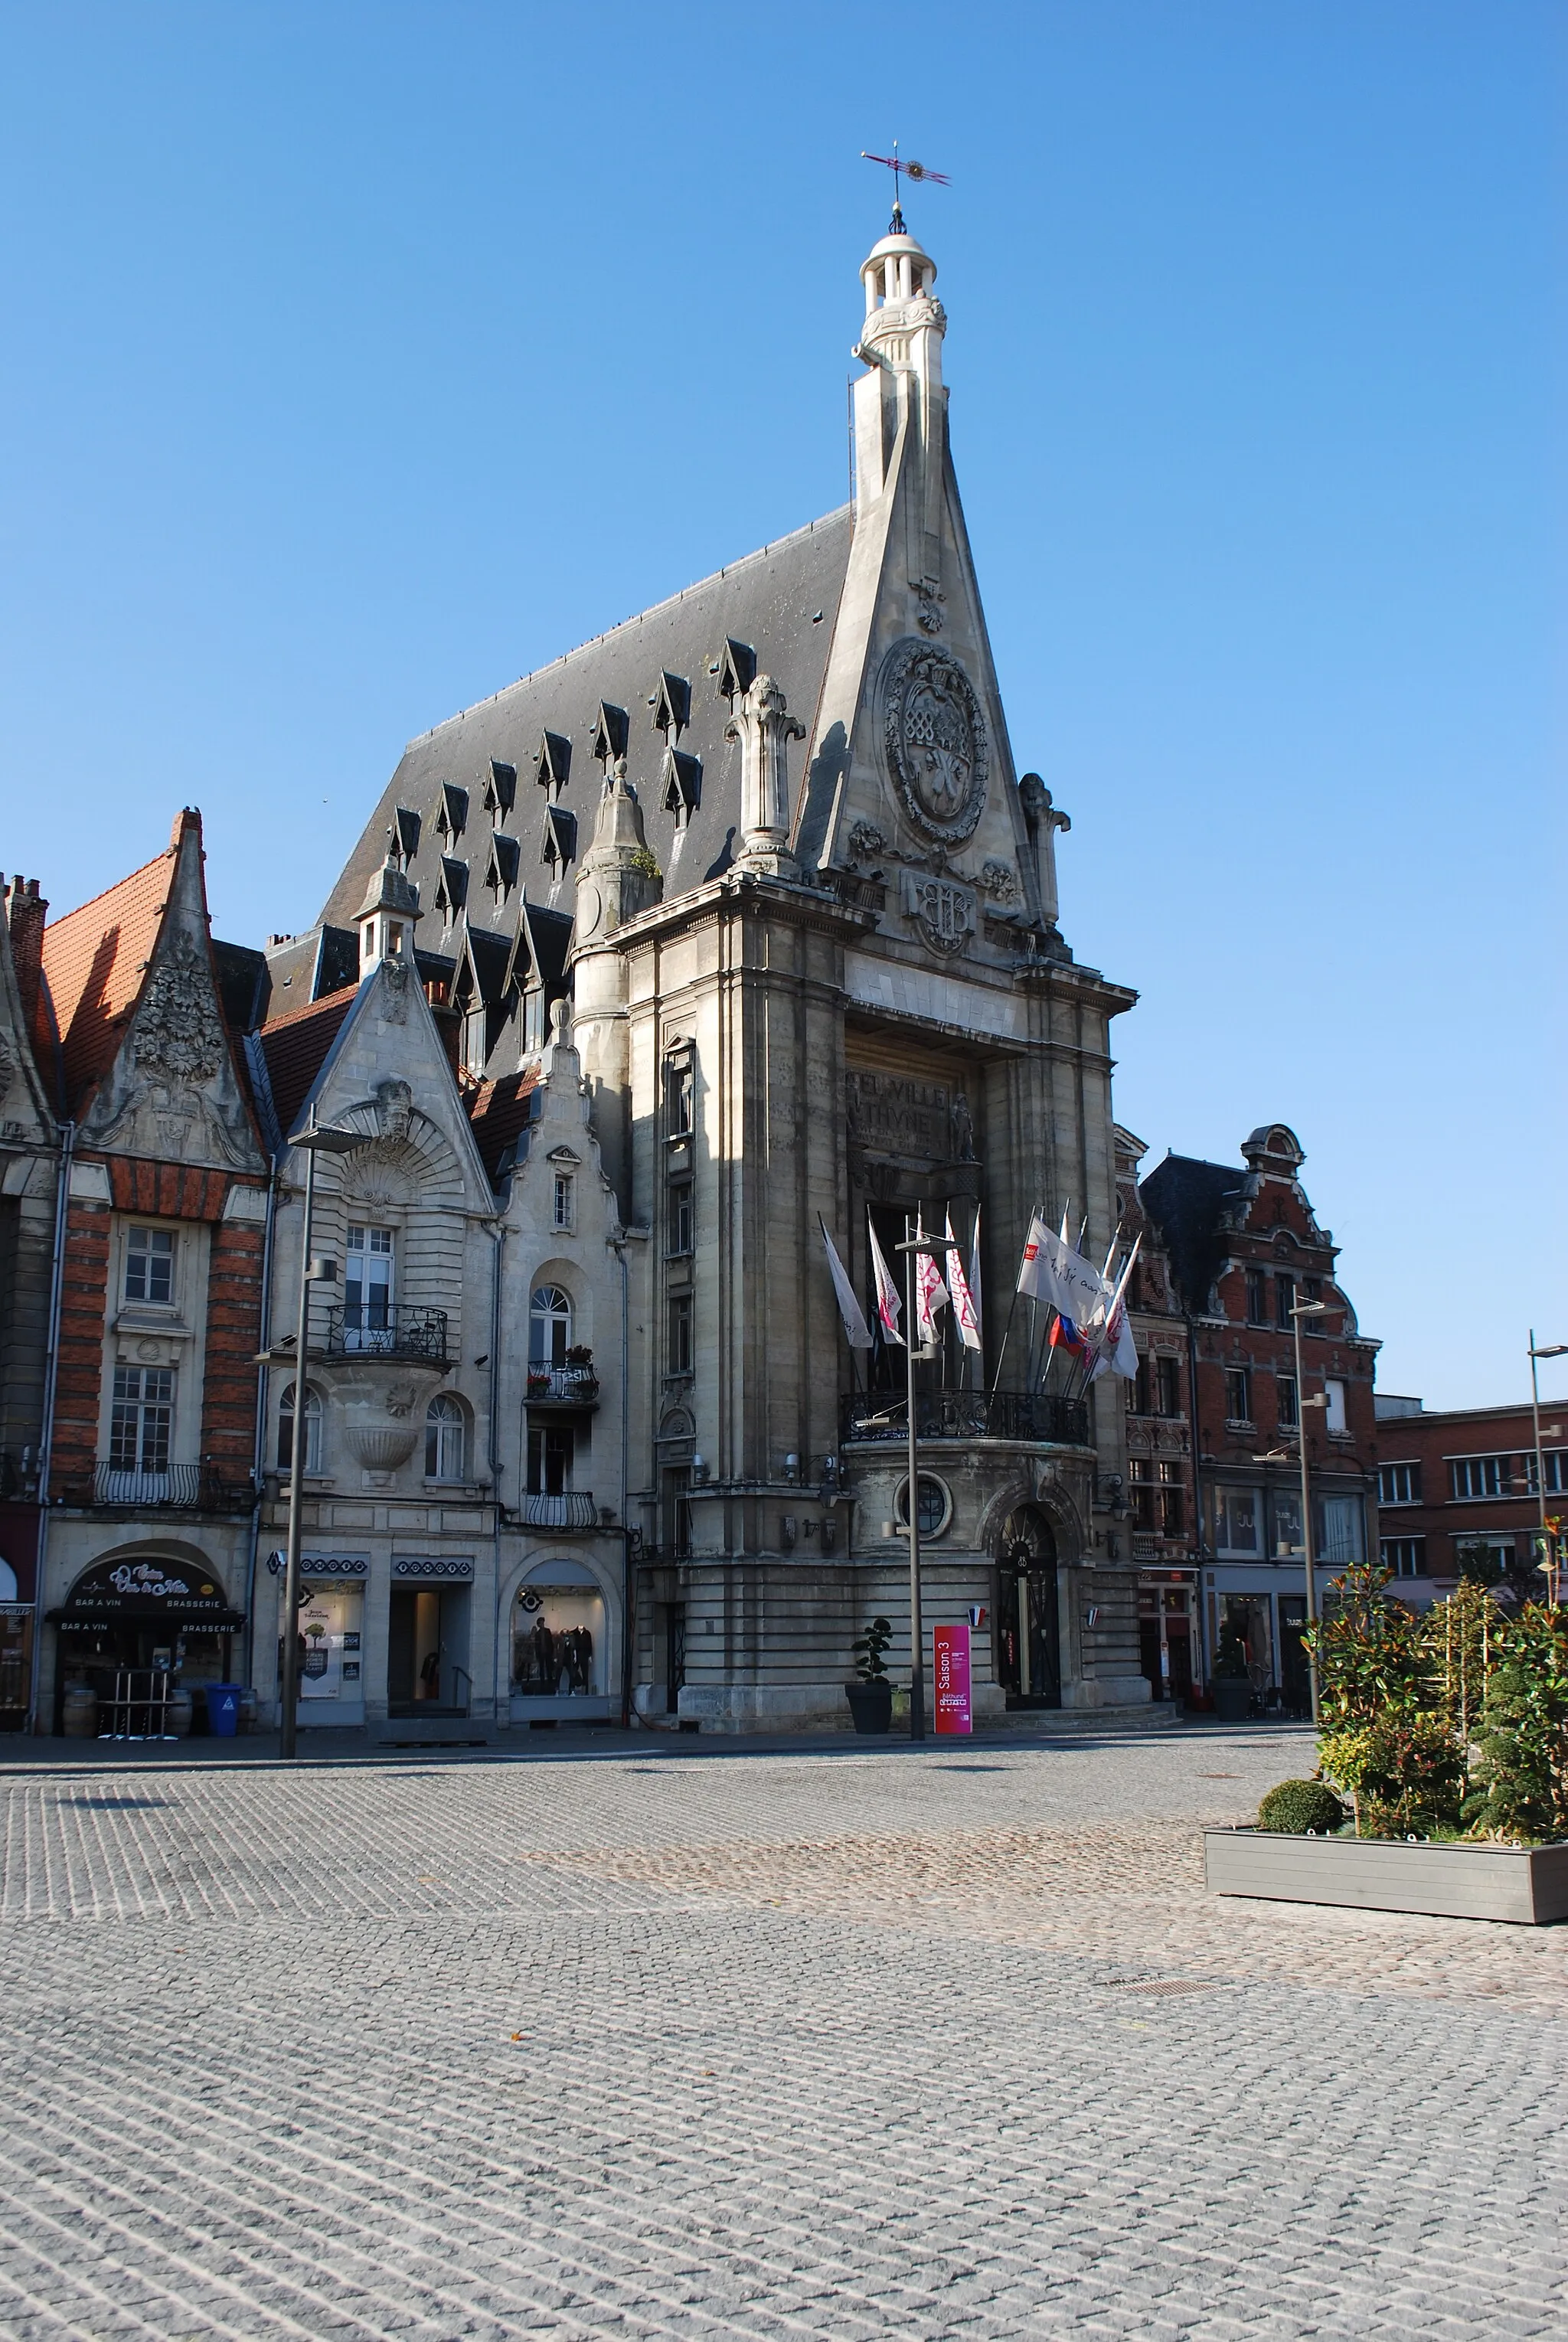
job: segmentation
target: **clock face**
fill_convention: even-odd
[[[578,942],[585,941],[597,932],[603,917],[603,902],[598,886],[591,876],[585,876],[579,880],[576,896],[575,917],[575,936]]]

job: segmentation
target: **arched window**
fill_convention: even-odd
[[[303,1470],[309,1475],[321,1472],[322,1437],[322,1405],[319,1394],[307,1385],[305,1402],[305,1440]],[[293,1382],[285,1386],[280,1401],[278,1423],[277,1461],[279,1470],[292,1469],[295,1400]]]
[[[531,1301],[529,1347],[529,1367],[544,1371],[565,1366],[567,1350],[572,1345],[573,1307],[569,1296],[559,1286],[551,1285],[534,1289]]]
[[[426,1414],[425,1476],[444,1481],[462,1481],[465,1476],[466,1450],[466,1419],[461,1401],[448,1394],[440,1394],[431,1403]]]

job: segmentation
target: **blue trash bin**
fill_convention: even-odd
[[[234,1737],[237,1735],[241,1697],[244,1687],[236,1684],[209,1683],[205,1687],[205,1692],[209,1730],[215,1736]]]

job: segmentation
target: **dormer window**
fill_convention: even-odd
[[[743,696],[755,679],[757,669],[756,653],[752,646],[732,638],[726,638],[719,656],[711,670],[717,676],[717,691],[733,706],[736,698]]]
[[[558,800],[565,788],[569,776],[572,751],[571,742],[566,736],[547,731],[542,734],[534,762],[534,777],[536,784],[546,791],[550,801]]]
[[[502,908],[517,884],[520,866],[520,845],[516,838],[497,831],[493,835],[484,883],[491,893],[497,911]]]
[[[684,830],[700,801],[702,769],[700,758],[674,748],[666,750],[664,764],[664,786],[662,802],[664,809],[674,815],[677,830]]]
[[[628,717],[624,710],[609,703],[600,702],[593,735],[591,753],[602,763],[607,776],[613,765],[626,755],[629,733]]]
[[[674,746],[690,720],[691,687],[687,678],[663,670],[656,691],[649,702],[653,711],[653,728],[663,734],[667,746]]]
[[[435,822],[437,833],[449,845],[461,836],[465,828],[468,810],[468,790],[448,783],[443,785]]]
[[[483,796],[484,809],[495,820],[503,819],[513,811],[515,797],[517,776],[515,766],[492,758]]]
[[[394,813],[391,840],[391,856],[399,868],[405,870],[417,853],[422,826],[421,816],[415,811],[400,806]]]
[[[435,907],[442,916],[444,924],[450,926],[463,910],[465,902],[469,877],[468,865],[463,860],[444,855],[440,858],[440,870],[434,900]]]
[[[558,879],[577,855],[577,826],[575,816],[557,805],[552,805],[546,809],[541,857]]]

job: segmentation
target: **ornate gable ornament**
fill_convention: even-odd
[[[226,1046],[207,959],[188,933],[180,932],[151,976],[135,1022],[132,1051],[138,1070],[181,1088],[213,1080],[224,1064]]]
[[[984,812],[989,772],[989,747],[985,720],[972,683],[959,661],[946,650],[914,637],[906,637],[894,644],[884,659],[881,681],[884,746],[889,773],[910,822],[926,838],[944,846],[957,845],[971,836]]]

